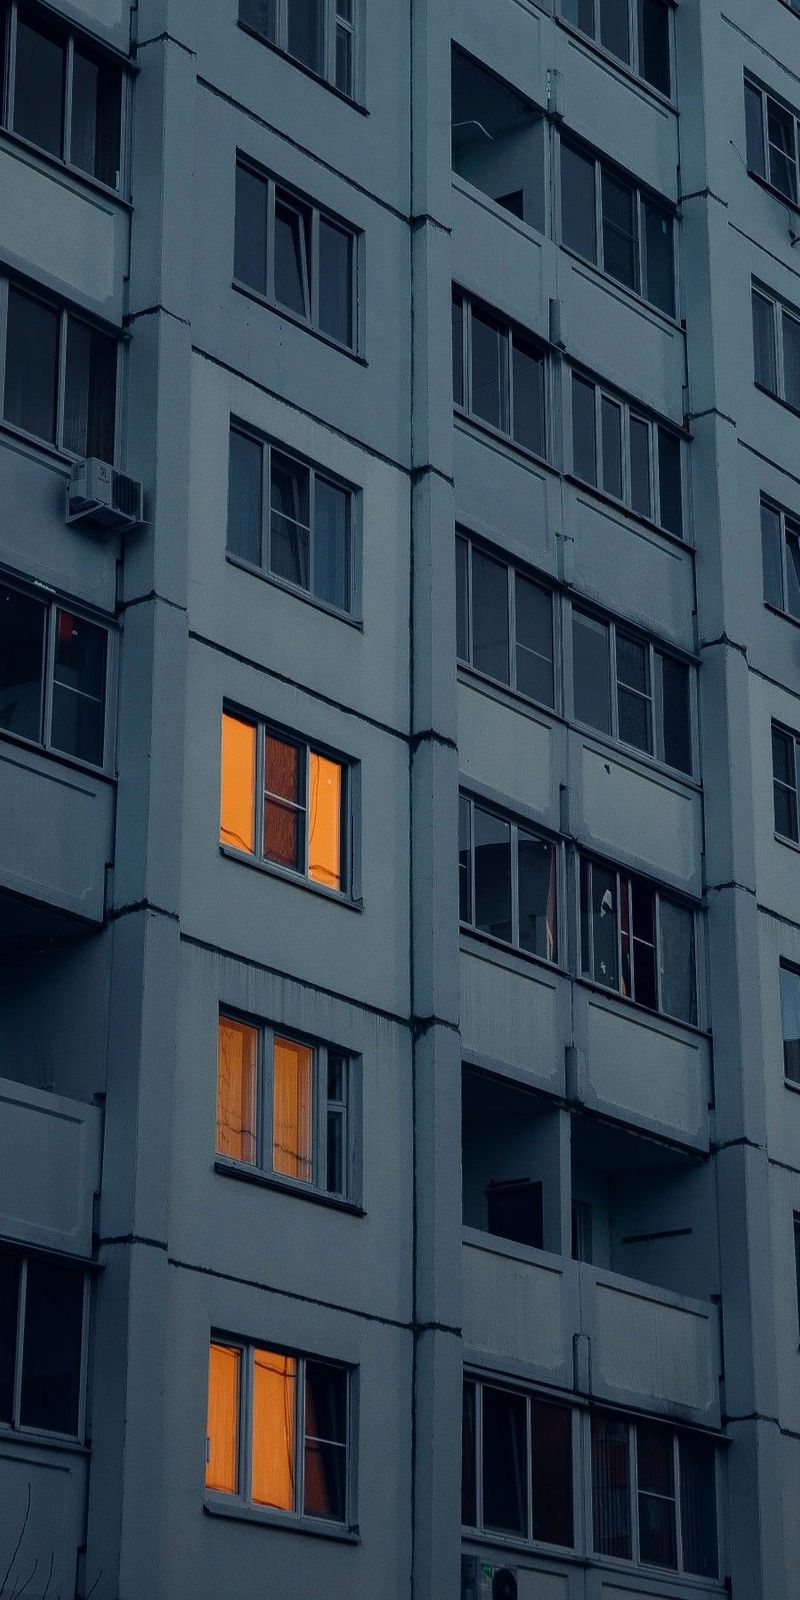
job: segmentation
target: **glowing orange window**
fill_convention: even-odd
[[[341,842],[343,768],[341,764],[310,750],[309,755],[309,877],[338,891],[342,887]]]
[[[310,1182],[313,1176],[312,1104],[314,1055],[310,1047],[276,1035],[273,1047],[273,1170]]]
[[[206,1488],[236,1494],[238,1487],[239,1421],[239,1408],[241,1352],[238,1348],[212,1343],[209,1352],[209,1370],[206,1469]]]
[[[252,1471],[251,1495],[254,1503],[287,1510],[294,1510],[295,1456],[295,1430],[297,1363],[293,1357],[257,1348],[254,1352],[253,1386]]]
[[[220,837],[222,843],[250,853],[254,852],[255,840],[256,726],[224,712],[222,719],[222,739]]]
[[[256,1093],[259,1037],[257,1029],[222,1013],[219,1018],[218,1046],[216,1148],[218,1154],[253,1164],[256,1160]]]

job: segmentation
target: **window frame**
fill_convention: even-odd
[[[645,76],[641,68],[640,59],[642,53],[637,0],[627,0],[629,59],[618,56],[601,40],[595,1],[594,32],[587,32],[565,14],[564,0],[560,0],[559,19],[569,30],[574,31],[580,38],[590,40],[596,49],[625,73],[630,75],[665,102],[674,106],[675,52],[672,12],[674,7],[666,0],[664,7],[667,18],[668,40],[668,56],[667,65],[670,88],[667,93]]]
[[[671,1574],[717,1585],[721,1574],[720,1454],[717,1436],[707,1437],[695,1429],[675,1427],[668,1417],[642,1417],[636,1418],[604,1408],[589,1411],[588,1469],[590,1486],[589,1507],[589,1552],[594,1559],[618,1565],[623,1569],[639,1568],[650,1573]],[[594,1523],[594,1471],[592,1425],[595,1418],[606,1417],[626,1426],[628,1433],[628,1510],[630,1518],[631,1557],[605,1554],[596,1549]],[[640,1489],[638,1471],[638,1428],[656,1425],[671,1434],[672,1447],[675,1523],[676,1566],[670,1567],[643,1560],[641,1556],[640,1495],[650,1493]],[[705,1578],[700,1574],[691,1573],[685,1563],[682,1520],[680,1446],[683,1437],[701,1438],[714,1449],[714,1476],[713,1487],[715,1510],[716,1556],[717,1576]]]
[[[777,841],[800,847],[800,734],[774,718],[771,722],[772,785],[773,793],[774,836]],[[776,735],[789,743],[792,751],[792,768],[794,775],[794,785],[787,783],[775,777],[774,749],[772,743]],[[775,791],[777,787],[788,792],[793,798],[792,809],[796,831],[792,834],[785,834],[778,829],[775,808]]]
[[[565,433],[568,474],[592,492],[624,508],[627,513],[686,545],[688,521],[686,507],[687,480],[684,445],[686,441],[685,431],[665,421],[584,369],[571,362],[565,367],[570,379],[565,385]],[[573,396],[575,379],[593,391],[594,447],[594,480],[587,479],[579,470],[576,462]],[[661,482],[660,441],[663,434],[675,441],[679,447],[681,528],[678,533],[661,520]],[[621,411],[621,471],[623,495],[618,496],[602,482],[602,407],[605,400]],[[648,432],[648,489],[650,501],[649,515],[635,508],[633,502],[631,435],[632,422],[645,426]]]
[[[348,221],[280,179],[237,146],[235,162],[235,176],[241,168],[265,187],[265,289],[251,284],[236,274],[235,247],[232,280],[234,289],[266,306],[336,349],[362,361],[359,288],[363,231]],[[321,220],[346,236],[350,243],[350,320],[353,341],[349,344],[326,331],[319,324],[320,285],[319,262],[319,237]],[[301,237],[308,313],[302,314],[283,304],[275,295],[275,223],[276,205],[284,205],[286,209],[308,218],[308,236],[302,228]],[[236,202],[234,194],[234,235],[236,231]]]
[[[563,875],[563,840],[537,823],[528,820],[460,784],[458,792],[460,810],[462,801],[468,803],[470,810],[470,835],[469,839],[470,879],[469,890],[471,921],[461,919],[459,904],[459,932],[488,942],[495,946],[515,953],[522,958],[543,963],[551,969],[563,969],[564,957]],[[476,900],[475,891],[475,836],[474,815],[475,807],[509,827],[509,845],[511,866],[510,899],[512,938],[508,941],[476,926],[475,919]],[[519,832],[530,836],[551,848],[554,853],[555,925],[552,957],[541,955],[524,947],[519,940]]]
[[[217,1345],[239,1353],[238,1414],[236,1418],[236,1460],[237,1490],[229,1491],[202,1485],[206,1505],[231,1514],[238,1510],[259,1521],[329,1531],[332,1535],[355,1532],[356,1474],[357,1368],[349,1363],[290,1348],[277,1341],[268,1345],[262,1340],[230,1335],[211,1327],[208,1350]],[[289,1358],[295,1362],[293,1430],[293,1509],[274,1507],[254,1500],[252,1490],[254,1387],[254,1358],[257,1351]],[[346,1424],[344,1486],[345,1514],[343,1521],[315,1516],[304,1509],[306,1373],[308,1362],[344,1373],[346,1384],[345,1418]],[[208,1435],[206,1431],[206,1462],[208,1449]]]
[[[33,600],[45,610],[40,706],[42,740],[33,740],[20,733],[0,727],[0,740],[8,740],[25,748],[44,752],[49,756],[77,766],[89,772],[109,775],[112,755],[115,747],[115,704],[112,691],[116,673],[116,655],[118,632],[105,617],[95,615],[81,603],[75,603],[52,590],[35,591],[11,574],[0,568],[0,588],[12,590],[28,600]],[[92,763],[82,757],[59,748],[51,742],[57,616],[63,611],[105,631],[106,653],[103,689],[103,748],[101,763]]]
[[[453,282],[451,306],[461,305],[463,393],[460,401],[456,398],[454,385],[453,406],[455,414],[468,420],[470,424],[534,460],[548,462],[552,456],[551,423],[550,347],[548,343]],[[508,428],[493,424],[472,409],[472,317],[474,309],[497,325],[499,334],[505,339],[506,353],[499,381],[502,386],[501,405],[508,422]],[[522,344],[531,346],[541,363],[541,427],[543,448],[541,454],[514,436],[514,342],[515,334]]]
[[[569,699],[571,721],[594,737],[610,740],[622,749],[663,769],[679,781],[696,783],[698,779],[698,750],[695,664],[625,621],[596,610],[590,603],[569,598],[569,648],[570,670]],[[609,682],[611,695],[611,732],[596,728],[579,718],[575,709],[575,658],[573,620],[577,616],[587,618],[607,629]],[[651,738],[653,749],[647,750],[623,740],[619,732],[619,679],[617,661],[617,640],[621,635],[647,651],[649,693]],[[664,753],[663,662],[665,658],[686,667],[688,675],[688,730],[691,766],[688,772],[669,763]]]
[[[577,946],[577,974],[580,979],[652,1015],[659,1016],[678,1026],[702,1031],[700,940],[701,920],[698,916],[698,905],[686,897],[663,887],[641,873],[579,848],[576,852]],[[661,904],[665,901],[675,904],[692,916],[693,960],[692,968],[695,1020],[681,1018],[663,1008]],[[620,911],[623,902],[621,882],[626,881],[632,986],[635,990],[633,960],[635,939],[633,915],[633,882],[644,885],[653,895],[653,957],[657,1004],[654,1008],[636,997],[635,993],[625,994],[622,987],[623,975],[622,941],[623,923]],[[616,895],[614,908],[616,965],[617,984],[604,983],[595,973],[594,930],[592,913],[592,873],[594,866],[604,873],[613,874],[616,880]],[[588,870],[588,914],[586,920],[588,939],[588,967],[584,967],[584,948],[582,906],[582,879],[584,865]]]
[[[315,518],[315,491],[318,480],[348,496],[348,569],[346,577],[349,605],[344,610],[316,593],[312,587],[305,588],[276,572],[266,562],[254,563],[230,548],[228,543],[229,505],[226,520],[226,560],[351,624],[362,625],[361,559],[362,555],[362,489],[272,436],[264,433],[232,413],[229,428],[229,452],[231,434],[238,434],[261,449],[261,550],[267,548],[271,556],[271,465],[273,449],[309,474],[309,574],[314,572]]]
[[[800,598],[797,611],[792,610],[789,603],[790,587],[788,579],[789,567],[789,545],[791,539],[796,542],[798,550],[797,574],[798,592],[800,596],[800,516],[785,508],[770,496],[762,493],[759,500],[760,526],[762,545],[762,568],[764,583],[764,602],[771,609],[776,610],[783,616],[800,624]],[[773,550],[773,557],[777,555],[776,572],[779,581],[780,595],[778,599],[771,598],[768,591],[766,547],[768,538],[764,525],[764,513],[778,518],[778,551]]]
[[[290,0],[275,0],[276,16],[276,38],[272,39],[241,16],[237,5],[237,25],[247,34],[275,51],[313,79],[324,85],[359,110],[364,110],[360,96],[362,75],[361,56],[365,20],[361,0],[351,0],[352,17],[348,19],[338,11],[340,0],[320,0],[323,69],[321,73],[288,50],[288,9]],[[337,37],[340,29],[351,37],[351,84],[349,90],[344,89],[336,82],[336,55]]]
[[[261,1019],[221,1002],[218,1009],[217,1052],[219,1048],[219,1026],[224,1018],[254,1030],[257,1036],[254,1133],[255,1158],[252,1162],[220,1151],[217,1146],[216,1131],[218,1101],[215,1096],[214,1162],[216,1169],[255,1179],[307,1199],[320,1200],[337,1207],[361,1211],[361,1170],[359,1157],[361,1118],[361,1058],[358,1053],[297,1029]],[[274,1128],[274,1040],[288,1040],[312,1051],[312,1176],[307,1180],[276,1170],[272,1164]],[[341,1103],[331,1101],[327,1091],[328,1062],[332,1056],[341,1059],[345,1081],[342,1151],[345,1184],[343,1192],[329,1188],[320,1180],[327,1169],[327,1118],[330,1107]]]
[[[653,191],[569,131],[559,133],[558,183],[557,190],[558,228],[556,243],[578,259],[591,265],[609,282],[625,293],[632,295],[656,315],[666,318],[671,324],[679,324],[680,308],[677,238],[678,213],[675,205]],[[594,258],[585,256],[564,238],[563,219],[563,183],[561,153],[564,145],[594,167]],[[605,265],[604,225],[602,189],[604,175],[624,185],[632,192],[635,222],[635,284],[631,285],[608,271]],[[667,311],[647,295],[648,265],[647,261],[645,207],[648,203],[671,220],[671,279],[673,308]]]
[[[473,1462],[476,1518],[474,1524],[461,1522],[462,1538],[488,1539],[501,1545],[510,1544],[556,1552],[563,1556],[566,1551],[576,1555],[580,1549],[579,1482],[581,1474],[580,1459],[580,1410],[559,1395],[541,1392],[498,1376],[464,1367],[463,1388],[470,1384],[475,1390],[475,1429]],[[527,1478],[526,1515],[527,1531],[522,1534],[487,1527],[484,1521],[483,1424],[483,1395],[485,1388],[524,1399],[526,1409],[526,1474]],[[532,1411],[536,1403],[549,1405],[570,1415],[570,1474],[572,1491],[570,1509],[572,1541],[568,1546],[536,1538],[534,1534],[534,1466],[535,1434]]]
[[[787,1053],[787,1037],[785,1025],[786,1021],[783,1003],[783,972],[788,973],[794,978],[800,988],[800,966],[787,957],[779,956],[779,1006],[781,1029],[781,1040],[784,1084],[795,1090],[800,1090],[800,1065],[795,1076],[788,1070]],[[797,1044],[800,1048],[800,1038]]]
[[[509,682],[493,676],[458,653],[458,630],[456,638],[457,666],[487,683],[518,696],[529,704],[538,706],[552,714],[558,714],[560,699],[560,638],[558,592],[545,580],[501,549],[483,542],[462,524],[456,524],[456,547],[461,540],[467,549],[467,610],[465,619],[470,657],[474,656],[474,601],[473,556],[474,552],[505,567],[507,586],[507,611],[509,650]],[[550,599],[552,654],[550,665],[552,682],[552,697],[550,701],[538,699],[517,686],[517,651],[519,647],[516,631],[516,578],[531,584]],[[547,660],[541,652],[535,652],[542,661]]]
[[[776,389],[772,389],[758,378],[757,368],[755,331],[756,327],[755,316],[752,317],[753,331],[754,382],[756,389],[785,406],[796,415],[800,415],[800,393],[797,404],[787,397],[784,338],[784,317],[796,324],[800,340],[800,309],[792,306],[758,280],[751,279],[751,317],[753,301],[757,298],[770,308],[772,344],[772,353],[775,364]]]
[[[747,174],[766,188],[783,202],[796,210],[800,209],[800,112],[781,96],[745,69],[743,76],[745,112],[745,141]],[[792,160],[792,170],[794,178],[794,194],[788,193],[771,180],[770,152],[774,147],[769,139],[769,120],[770,106],[774,107],[778,112],[792,119],[794,138],[794,152]],[[746,110],[748,93],[759,98],[761,147],[760,153],[761,169],[752,165],[749,134],[750,125]]]
[[[17,21],[20,8],[26,9],[25,0],[0,0],[0,11],[6,10],[5,61],[0,47],[0,128],[4,135],[35,152],[45,161],[54,163],[80,181],[95,186],[126,204],[129,181],[128,163],[130,115],[130,64],[127,57],[94,34],[82,29],[61,13],[48,8],[42,12],[51,26],[64,37],[64,102],[61,131],[61,155],[50,151],[18,132],[13,126],[16,79],[16,51]],[[114,186],[70,160],[74,73],[73,69],[76,47],[116,67],[120,74],[119,163],[118,181]],[[27,7],[36,15],[37,7]]]
[[[68,301],[61,299],[32,281],[0,270],[0,429],[8,430],[18,437],[72,462],[84,459],[64,442],[67,370],[67,344],[70,322],[78,323],[111,340],[115,346],[115,387],[113,429],[114,440],[113,459],[105,464],[119,471],[122,404],[123,361],[124,340],[118,328],[104,323]],[[55,402],[55,439],[31,432],[5,416],[5,390],[7,370],[9,299],[11,289],[40,304],[56,314],[58,319],[54,380]]]
[[[10,1241],[3,1241],[2,1253],[16,1257],[19,1264],[19,1274],[13,1384],[12,1424],[0,1422],[0,1439],[18,1438],[43,1442],[56,1441],[82,1446],[86,1443],[87,1393],[91,1277],[86,1262],[79,1257],[69,1257],[18,1245]],[[75,1433],[65,1433],[58,1430],[38,1428],[20,1421],[24,1352],[25,1317],[28,1268],[32,1260],[68,1268],[82,1277],[81,1346],[78,1379],[77,1427]]]

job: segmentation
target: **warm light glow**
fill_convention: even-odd
[[[275,1037],[273,1054],[274,1100],[273,1111],[273,1170],[308,1181],[312,1179],[312,1099],[313,1053],[311,1049],[294,1041]]]
[[[219,1019],[218,1042],[216,1149],[220,1155],[251,1163],[256,1161],[256,1083],[258,1048],[258,1029],[221,1014]]]
[[[220,832],[221,842],[250,853],[254,851],[255,772],[256,766],[256,727],[227,714],[222,715],[221,803]]]
[[[342,888],[341,852],[342,765],[311,750],[309,762],[309,877],[336,890]]]
[[[211,1343],[209,1355],[206,1482],[206,1488],[235,1494],[238,1486],[238,1429],[240,1373],[240,1350]]]
[[[252,1498],[255,1503],[288,1510],[294,1509],[295,1399],[296,1385],[296,1362],[294,1358],[265,1350],[255,1350],[254,1356],[252,1467]]]

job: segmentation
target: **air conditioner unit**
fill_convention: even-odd
[[[505,1566],[497,1567],[473,1555],[462,1555],[461,1572],[461,1600],[517,1600],[518,1594],[517,1574],[515,1570]]]
[[[132,528],[143,520],[142,485],[135,480],[116,471],[111,465],[96,458],[89,458],[73,464],[67,497],[66,522],[71,524],[85,521],[108,531],[119,528]]]

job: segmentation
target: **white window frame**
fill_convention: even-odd
[[[774,818],[774,831],[776,839],[796,845],[800,844],[800,735],[793,729],[773,718],[771,722],[771,743],[773,734],[777,734],[791,745],[793,757],[794,785],[790,785],[775,777],[774,756],[772,760],[773,811],[774,814],[774,791],[776,787],[784,790],[794,796],[794,814],[796,830],[794,834],[780,833],[777,827],[777,818]]]
[[[667,1418],[645,1416],[636,1420],[599,1407],[596,1413],[587,1412],[587,1457],[590,1486],[589,1515],[591,1552],[597,1560],[618,1564],[624,1569],[639,1567],[652,1574],[672,1574],[702,1583],[718,1585],[722,1571],[721,1552],[721,1525],[719,1511],[719,1450],[714,1437],[714,1480],[713,1489],[716,1508],[717,1564],[718,1577],[704,1579],[701,1575],[690,1573],[684,1564],[683,1537],[681,1510],[680,1437],[694,1433],[691,1429],[675,1428]],[[592,1509],[593,1497],[593,1461],[591,1423],[592,1415],[602,1415],[624,1423],[628,1431],[628,1443],[631,1543],[631,1558],[607,1555],[595,1549]],[[640,1553],[640,1531],[638,1465],[638,1426],[652,1425],[665,1428],[672,1438],[676,1547],[676,1567],[667,1567],[644,1561]]]
[[[24,598],[36,601],[46,611],[42,667],[41,723],[43,734],[42,740],[30,740],[12,730],[0,729],[0,739],[17,742],[27,748],[46,751],[49,755],[95,772],[108,772],[114,737],[112,692],[116,660],[117,633],[105,620],[93,615],[82,606],[51,592],[46,595],[31,589],[0,568],[0,587],[15,591]],[[95,764],[54,745],[51,740],[51,726],[54,680],[57,616],[60,611],[68,612],[103,630],[106,637],[106,657],[103,690],[103,748],[101,761]]]
[[[672,103],[674,98],[675,58],[672,16],[672,7],[668,2],[665,6],[668,30],[668,73],[670,88],[667,94],[645,77],[640,63],[641,47],[637,0],[627,0],[629,56],[628,60],[616,55],[601,39],[597,8],[600,0],[593,0],[594,18],[594,28],[592,32],[584,32],[578,23],[566,16],[564,4],[561,0],[561,16],[567,27],[576,31],[581,37],[591,39],[594,44],[606,57],[641,81],[649,90]]]
[[[490,547],[474,537],[467,528],[459,524],[456,528],[456,541],[463,541],[467,550],[467,641],[470,657],[457,656],[458,665],[486,681],[523,698],[529,703],[540,705],[550,712],[557,711],[559,687],[558,658],[559,651],[558,628],[558,608],[555,603],[556,595],[549,585],[496,547]],[[505,567],[507,580],[507,614],[509,633],[509,652],[510,682],[495,678],[474,665],[471,658],[474,653],[473,632],[474,587],[472,571],[472,557],[474,551]],[[547,596],[550,603],[553,652],[550,664],[554,694],[551,702],[537,700],[516,685],[516,656],[518,645],[516,629],[516,580],[517,576],[531,584]],[[540,652],[535,652],[543,662],[547,658]]]
[[[106,464],[118,469],[121,452],[120,438],[123,353],[123,342],[118,329],[105,325],[35,284],[0,273],[0,427],[72,461],[82,459],[63,441],[66,404],[67,345],[69,320],[79,322],[111,339],[116,345],[113,460]],[[4,416],[9,296],[11,288],[43,304],[58,315],[57,351],[55,379],[56,407],[55,440],[31,433]]]
[[[750,152],[747,151],[749,174],[764,185],[784,203],[797,209],[800,205],[800,113],[778,94],[745,70],[744,76],[745,104],[749,93],[760,98],[761,169],[751,166],[749,160]],[[793,160],[794,182],[794,195],[788,194],[771,180],[770,155],[771,146],[768,134],[768,119],[770,103],[782,114],[792,119],[794,135],[794,155]]]
[[[321,17],[322,47],[322,71],[318,72],[288,50],[288,7],[292,0],[275,0],[276,20],[276,35],[274,40],[238,16],[238,25],[254,38],[271,46],[304,72],[331,88],[345,99],[357,104],[360,81],[358,50],[359,39],[362,31],[361,0],[351,0],[352,18],[348,18],[339,11],[340,0],[318,0]],[[342,89],[336,82],[336,53],[337,35],[340,30],[350,35],[351,84],[349,90]]]
[[[671,322],[676,322],[679,315],[679,291],[676,214],[675,207],[663,197],[641,185],[628,173],[568,131],[559,136],[558,217],[558,244],[581,260],[586,260],[623,292],[635,295],[657,315],[665,317]],[[560,155],[564,143],[594,167],[594,214],[595,258],[585,257],[564,239],[562,223],[562,175]],[[634,203],[635,244],[635,285],[630,285],[608,271],[605,265],[602,193],[602,178],[604,173],[626,185],[632,191]],[[671,220],[673,311],[666,311],[647,295],[647,273],[645,205],[649,202]]]
[[[798,587],[800,587],[800,516],[793,513],[766,494],[761,494],[759,504],[760,518],[765,510],[778,519],[778,528],[777,537],[779,542],[778,557],[779,564],[780,598],[779,605],[765,594],[765,604],[775,607],[784,615],[800,623],[800,608],[796,612],[790,609],[788,575],[789,559],[788,550],[789,540],[793,539],[797,543],[799,556],[798,565]],[[762,543],[765,538],[762,519],[761,526]],[[800,13],[800,0],[798,5]]]
[[[557,968],[563,964],[562,888],[563,852],[560,840],[534,822],[504,810],[493,802],[463,787],[459,787],[459,810],[463,801],[469,805],[470,833],[469,847],[470,863],[470,921],[460,920],[460,929],[478,939],[485,939],[502,948],[513,950],[523,957]],[[504,940],[475,926],[475,839],[474,812],[476,807],[509,827],[511,910],[512,939]],[[527,949],[519,941],[519,836],[521,832],[552,848],[555,859],[555,909],[554,950],[552,958]]]
[[[473,1384],[475,1391],[475,1454],[474,1459],[476,1515],[475,1525],[462,1524],[462,1538],[477,1537],[501,1544],[510,1543],[575,1555],[579,1551],[580,1529],[578,1490],[580,1466],[579,1443],[579,1412],[559,1396],[543,1393],[467,1369],[463,1376],[464,1385]],[[483,1391],[488,1388],[522,1398],[526,1406],[526,1466],[527,1486],[526,1509],[526,1532],[518,1534],[486,1527],[483,1514],[484,1478],[482,1467],[483,1453]],[[570,1508],[573,1538],[571,1545],[560,1545],[534,1538],[534,1509],[533,1468],[534,1434],[531,1409],[536,1403],[547,1404],[570,1414],[571,1430],[571,1486],[572,1496]]]
[[[679,429],[663,421],[598,379],[590,372],[570,363],[566,368],[570,380],[565,386],[565,431],[570,472],[582,485],[624,507],[629,513],[671,537],[686,542],[686,470],[684,440]],[[573,407],[573,378],[594,389],[594,436],[595,478],[593,482],[580,474],[575,463]],[[677,441],[680,453],[680,486],[681,532],[677,533],[661,522],[661,496],[659,442],[662,433]],[[618,407],[621,413],[621,471],[623,493],[621,499],[602,483],[602,407],[603,399]],[[630,430],[632,421],[644,425],[648,432],[650,516],[632,506],[632,492]]]
[[[688,781],[695,777],[697,762],[695,693],[695,675],[692,664],[675,652],[663,648],[651,638],[629,625],[579,602],[569,601],[569,622],[571,673],[571,713],[574,721],[594,736],[609,738],[626,750],[664,767],[679,778]],[[611,734],[578,720],[574,703],[574,687],[575,683],[573,619],[575,615],[585,617],[607,629],[609,682],[611,694]],[[649,699],[650,709],[649,721],[653,748],[649,751],[622,739],[619,730],[619,680],[617,664],[617,640],[620,635],[643,647],[647,651],[649,695],[640,697]],[[688,669],[688,703],[691,768],[688,773],[667,763],[664,750],[663,663],[665,658],[677,662]]]
[[[772,390],[755,375],[754,380],[756,388],[787,406],[796,415],[800,414],[800,405],[787,398],[784,357],[784,317],[796,323],[800,334],[800,310],[790,305],[755,279],[751,282],[751,309],[753,299],[757,297],[771,309],[772,345],[775,366],[776,388]],[[755,318],[753,317],[754,357],[755,363]]]
[[[699,1028],[701,1024],[700,953],[699,922],[696,905],[680,895],[664,889],[643,874],[604,860],[580,849],[576,853],[578,953],[578,969],[581,979],[642,1008],[651,1014],[660,1016],[680,1027]],[[695,1016],[694,1022],[677,1016],[663,1008],[661,905],[664,900],[673,903],[692,916],[693,976]],[[634,978],[634,943],[632,897],[634,881],[644,884],[653,896],[654,963],[657,1005],[654,1009],[622,989],[623,964],[622,949],[622,879],[626,885],[631,973]],[[592,912],[592,872],[595,867],[615,877],[616,883],[614,914],[617,973],[616,985],[606,983],[594,973],[594,926]],[[588,899],[586,923],[589,965],[585,968],[581,917],[582,905],[581,883],[583,866],[589,868],[587,877]]]
[[[454,408],[457,414],[464,416],[476,427],[506,442],[535,460],[548,460],[552,453],[550,442],[550,411],[548,347],[540,338],[457,285],[452,285],[452,303],[460,302],[462,315],[463,398],[459,401],[454,398]],[[482,417],[472,409],[472,351],[471,326],[473,307],[493,321],[504,341],[505,352],[499,377],[501,388],[501,424],[496,425]],[[531,347],[542,362],[542,423],[543,455],[539,454],[523,441],[518,440],[514,434],[513,373],[514,336]]]

